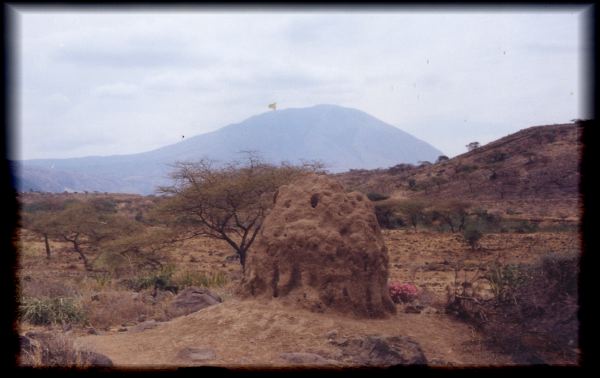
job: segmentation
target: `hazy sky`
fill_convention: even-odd
[[[527,9],[499,12],[487,8],[466,12],[464,8],[416,11],[409,8],[363,9],[288,9],[283,11],[203,8],[144,10],[126,12],[15,7],[17,31],[19,123],[18,159],[55,158],[143,152],[231,124],[270,110],[266,106],[276,100],[279,108],[304,107],[325,103],[357,108],[425,140],[450,156],[464,152],[466,143],[477,140],[483,144],[529,126],[567,122],[575,118],[587,118],[584,107],[585,72],[582,67],[591,48],[583,27],[585,8]]]

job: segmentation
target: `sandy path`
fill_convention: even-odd
[[[219,365],[233,367],[261,366],[266,367],[290,366],[278,356],[285,352],[313,352],[326,357],[334,355],[339,349],[329,344],[325,335],[335,329],[340,338],[372,334],[393,336],[404,335],[413,337],[421,346],[428,360],[433,365],[484,366],[512,364],[510,358],[487,351],[477,343],[477,334],[467,325],[454,320],[443,314],[413,314],[399,313],[387,319],[379,320],[360,320],[334,315],[324,315],[285,306],[275,302],[240,301],[233,299],[226,302],[168,322],[162,323],[156,328],[136,333],[131,332],[84,336],[77,339],[77,344],[107,355],[118,366],[154,367],[191,365],[195,363],[177,357],[177,353],[185,347],[210,348],[216,353],[216,358],[201,363],[205,365]]]

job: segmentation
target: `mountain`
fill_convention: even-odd
[[[402,163],[416,163],[420,161],[433,161],[443,153],[427,143],[362,111],[333,105],[318,105],[306,108],[293,108],[267,112],[209,133],[199,135],[178,143],[143,153],[100,157],[88,157],[65,159],[39,159],[14,162],[18,191],[36,190],[53,192],[72,191],[93,191],[150,194],[158,186],[170,183],[168,176],[171,164],[177,161],[192,161],[207,158],[223,162],[239,159],[242,151],[256,151],[268,162],[278,163],[284,161],[298,163],[304,160],[321,160],[330,172],[340,172],[352,169],[366,169],[383,168]]]

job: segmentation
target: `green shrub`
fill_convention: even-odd
[[[375,214],[378,222],[381,228],[392,229],[406,226],[403,220],[396,212],[396,203],[377,203],[375,206]]]
[[[539,223],[533,222],[526,220],[522,220],[508,219],[500,222],[500,232],[504,232],[527,233],[533,233],[539,231]]]
[[[483,232],[495,232],[500,231],[500,227],[502,222],[502,217],[495,214],[489,213],[484,209],[475,209],[472,213],[471,217],[479,229]]]
[[[436,161],[436,164],[438,164],[449,160],[448,156],[444,155],[440,155],[440,157],[439,155]]]
[[[523,221],[518,222],[514,230],[518,233],[533,233],[537,231],[538,231],[539,227],[537,223],[532,222],[525,220],[521,220]]]
[[[64,324],[69,323],[83,323],[85,319],[84,313],[80,305],[72,298],[62,297],[56,298],[28,298],[24,300],[20,307],[20,318],[32,324],[41,325],[46,325],[60,323]]]
[[[540,231],[551,232],[577,232],[579,229],[579,225],[576,223],[571,223],[564,222],[556,224],[548,225],[539,228]]]
[[[157,287],[162,289],[167,286],[175,286],[175,285],[172,279],[175,267],[172,265],[167,265],[156,271],[151,271],[123,281],[124,285],[128,288],[135,291],[140,291],[146,289]]]
[[[418,224],[424,225],[428,225],[430,221],[429,217],[425,210],[427,204],[421,200],[409,199],[394,202],[394,210],[402,216],[402,224],[411,225],[416,231]]]
[[[199,271],[186,270],[175,277],[173,281],[178,287],[182,287],[197,286],[209,288],[214,287],[222,287],[228,282],[228,278],[226,274],[220,271],[210,273],[198,272]]]
[[[470,246],[472,250],[475,250],[479,245],[479,241],[483,236],[483,234],[478,228],[471,226],[469,227],[468,227],[463,231],[462,235],[466,243]]]
[[[23,212],[31,213],[35,213],[49,211],[59,211],[63,210],[66,206],[65,201],[56,200],[52,199],[45,199],[39,201],[23,204],[22,209]]]
[[[508,154],[504,152],[498,151],[496,151],[492,153],[487,157],[486,162],[491,163],[496,163],[501,162],[507,159],[508,158]]]
[[[389,198],[389,196],[384,195],[380,193],[375,192],[371,192],[367,194],[368,199],[374,202],[384,200]]]
[[[110,285],[110,284],[112,280],[112,274],[108,273],[109,272],[105,272],[100,274],[94,275],[92,277],[96,283],[100,288],[104,288]]]
[[[490,268],[486,276],[490,284],[495,297],[499,302],[515,301],[515,294],[517,290],[525,281],[527,276],[523,267],[513,264],[506,265],[494,264]]]
[[[479,167],[476,165],[460,164],[462,165],[457,165],[455,169],[456,173],[469,173],[474,171],[478,169]]]
[[[90,201],[90,202],[95,210],[100,211],[98,212],[112,213],[116,213],[117,211],[117,204],[115,200],[111,198],[95,198],[91,200]]]
[[[553,363],[557,355],[563,356],[561,361],[577,362],[578,332],[579,328],[578,313],[578,284],[579,260],[577,254],[563,255],[550,253],[533,264],[509,265],[496,264],[490,267],[486,276],[496,297],[485,301],[473,300],[473,298],[455,297],[449,304],[448,309],[456,309],[463,320],[474,323],[483,333],[485,342],[490,347],[512,355],[517,363]]]
[[[431,206],[429,211],[431,219],[439,224],[448,226],[451,232],[463,231],[466,228],[469,215],[468,210],[471,205],[470,203],[458,200],[442,200],[444,201],[439,201]]]

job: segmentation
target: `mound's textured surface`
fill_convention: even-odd
[[[388,254],[371,203],[363,194],[357,192],[345,193],[340,183],[324,176],[313,175],[281,187],[274,198],[274,207],[267,217],[248,257],[244,279],[242,283],[242,292],[249,296],[277,298],[285,302],[296,304],[316,312],[331,310],[361,317],[381,317],[396,311],[387,291],[388,267]]]

